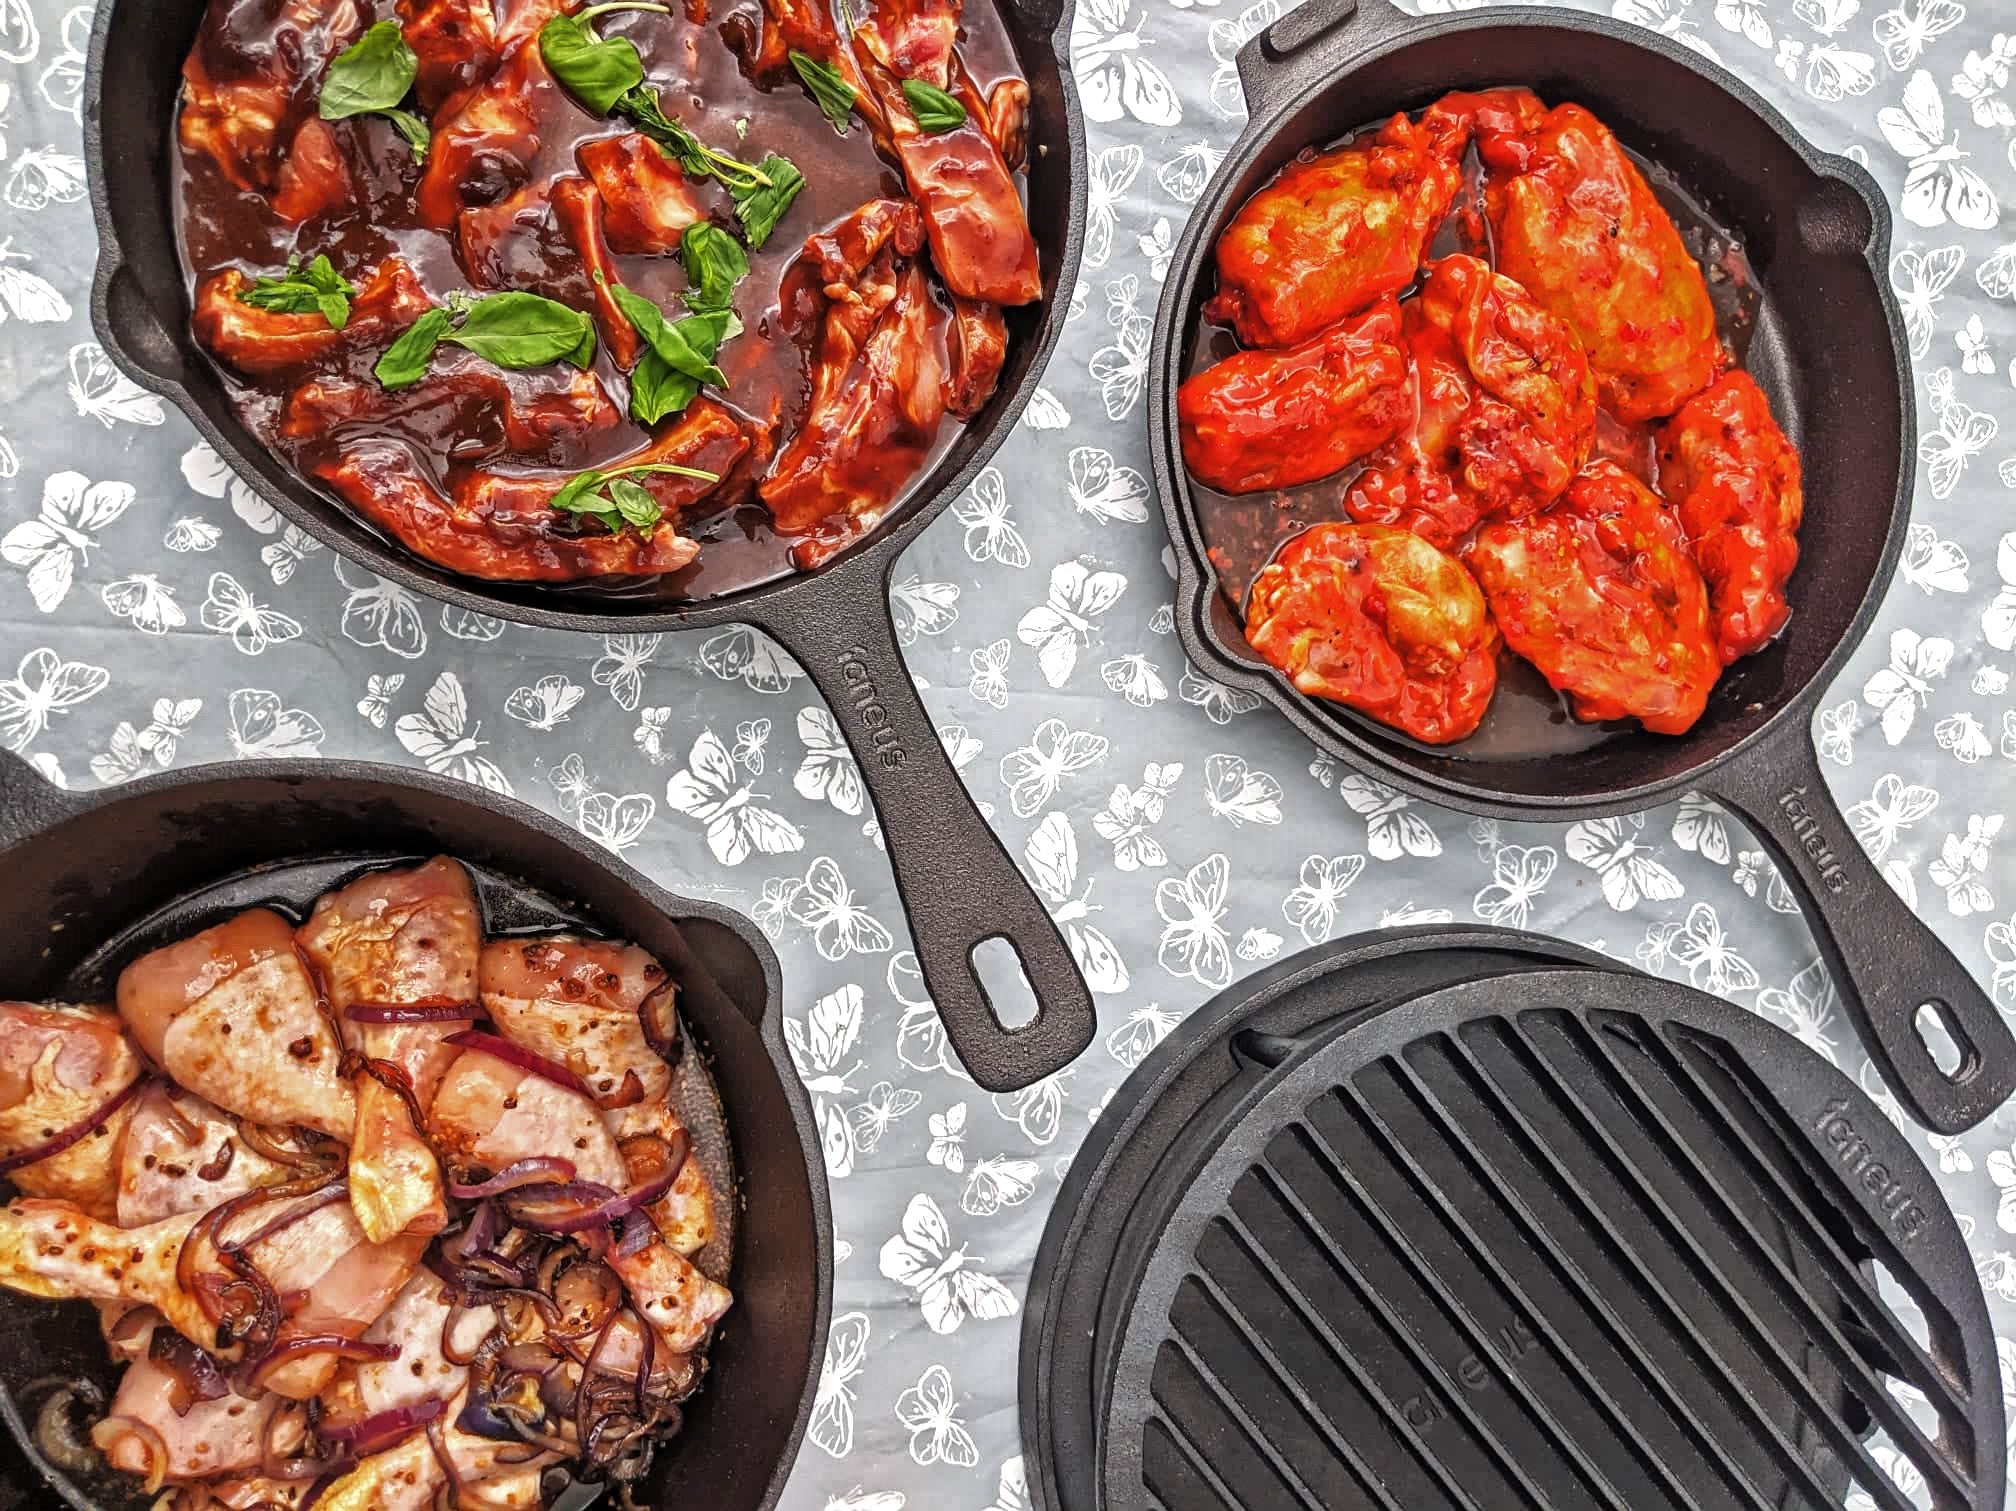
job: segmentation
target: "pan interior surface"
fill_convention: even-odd
[[[1202,632],[1224,660],[1268,680],[1318,738],[1328,736],[1419,788],[1504,802],[1573,805],[1676,784],[1752,736],[1831,673],[1859,637],[1904,527],[1900,496],[1906,403],[1885,298],[1870,260],[1878,214],[1853,182],[1821,174],[1769,123],[1705,74],[1632,41],[1597,30],[1525,21],[1466,24],[1409,36],[1382,54],[1351,65],[1282,116],[1255,156],[1242,162],[1202,234],[1198,278],[1170,347],[1190,350],[1211,284],[1209,249],[1246,199],[1302,148],[1330,143],[1360,124],[1424,107],[1449,90],[1525,83],[1550,104],[1572,101],[1586,106],[1743,242],[1763,295],[1744,364],[1770,398],[1773,412],[1802,453],[1806,500],[1800,562],[1788,588],[1794,617],[1773,645],[1725,670],[1703,719],[1683,738],[1633,731],[1569,751],[1422,746],[1337,704],[1295,695],[1246,645],[1240,618],[1214,585],[1201,605]],[[1177,487],[1190,490],[1178,453]],[[1191,553],[1202,560],[1192,523]]]

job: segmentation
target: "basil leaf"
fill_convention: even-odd
[[[297,257],[290,260],[285,274],[280,277],[262,276],[239,294],[239,301],[268,312],[298,314],[320,313],[333,329],[342,330],[348,323],[351,299],[359,290],[338,275],[325,254],[319,254],[304,268]]]
[[[677,248],[689,282],[684,302],[694,311],[724,310],[730,307],[735,286],[748,271],[747,258],[733,238],[713,222],[703,221],[686,228]]]
[[[647,349],[630,376],[630,414],[639,423],[650,428],[668,416],[682,412],[698,395],[701,385],[697,379],[672,369],[656,351]]]
[[[845,136],[848,131],[857,92],[833,65],[794,49],[788,55],[790,63],[813,98],[838,135]]]
[[[656,498],[640,484],[627,477],[618,476],[610,479],[606,492],[625,522],[641,531],[648,531],[662,519],[662,509]]]
[[[806,182],[802,175],[788,159],[772,153],[757,166],[769,181],[767,186],[741,189],[731,182],[728,187],[751,248],[761,248]]]
[[[654,303],[619,285],[611,285],[611,292],[619,307],[654,353],[673,371],[691,377],[700,383],[726,386],[726,376],[711,362],[725,324],[725,312],[691,316],[669,323]]]
[[[562,359],[584,368],[594,355],[594,329],[592,319],[585,313],[545,297],[521,291],[507,291],[475,301],[459,329],[443,339],[462,346],[498,366],[513,370],[535,367]]]
[[[912,114],[918,125],[928,133],[937,134],[953,130],[966,123],[968,113],[959,101],[941,89],[921,80],[904,79],[901,87]]]
[[[658,90],[642,83],[617,100],[616,109],[675,158],[690,177],[713,177],[728,187],[731,193],[767,188],[771,183],[766,173],[707,146],[684,125],[665,114]]]
[[[391,109],[381,113],[409,145],[416,163],[424,163],[431,141],[431,131],[426,122],[418,116],[403,109]]]
[[[588,11],[575,15],[557,14],[540,28],[539,41],[542,60],[557,81],[586,108],[598,115],[608,115],[621,97],[642,83],[644,72],[641,58],[634,44],[624,38],[601,39],[590,26]]]
[[[662,508],[648,490],[629,479],[636,474],[664,474],[688,477],[710,483],[719,482],[719,474],[669,463],[642,463],[602,470],[593,468],[575,476],[549,499],[549,508],[594,518],[615,534],[629,524],[643,531],[654,527],[663,516]]]
[[[407,43],[398,22],[390,19],[376,22],[353,44],[334,59],[324,77],[318,100],[318,112],[323,120],[340,120],[358,115],[389,111],[398,106],[414,83],[418,67],[417,55]]]
[[[374,377],[387,391],[396,391],[412,386],[423,378],[440,343],[450,330],[451,316],[447,309],[437,306],[426,311],[404,330],[373,366]]]
[[[549,507],[566,512],[575,512],[581,508],[584,496],[597,489],[607,476],[600,470],[590,469],[579,473],[560,488],[549,501]]]

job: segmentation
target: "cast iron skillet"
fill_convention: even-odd
[[[1915,422],[1904,331],[1886,280],[1890,216],[1877,184],[1858,165],[1813,150],[1773,108],[1733,76],[1662,36],[1599,16],[1521,6],[1417,20],[1378,0],[1310,0],[1243,48],[1237,61],[1251,120],[1188,222],[1164,286],[1150,362],[1149,404],[1154,467],[1179,569],[1177,626],[1189,655],[1222,679],[1267,699],[1326,751],[1396,787],[1473,813],[1556,822],[1641,809],[1693,788],[1744,815],[1792,882],[1871,1056],[1914,1114],[1929,1127],[1955,1133],[1977,1124],[2016,1090],[2016,1041],[1981,987],[1881,879],[1830,797],[1809,734],[1816,703],[1863,635],[1891,577],[1908,527]],[[1447,90],[1513,83],[1589,107],[1631,147],[1665,168],[1742,235],[1765,294],[1747,362],[1803,454],[1807,504],[1790,626],[1772,646],[1726,671],[1702,721],[1681,739],[1637,732],[1573,754],[1486,762],[1464,759],[1460,745],[1434,751],[1334,705],[1305,697],[1250,651],[1207,555],[1181,458],[1174,400],[1210,281],[1215,239],[1250,194],[1301,148],[1331,142],[1356,125],[1425,106]],[[1923,1004],[1942,1020],[1961,1056],[1951,1075],[1941,1070],[1916,1025]]]
[[[998,0],[1031,93],[1028,215],[1042,255],[1043,301],[1008,313],[1009,359],[993,399],[879,531],[819,569],[684,607],[587,600],[535,586],[488,583],[440,570],[379,535],[288,471],[238,420],[208,359],[193,341],[169,190],[180,66],[207,0],[106,0],[96,14],[85,92],[85,143],[100,251],[92,303],[94,329],[106,350],[134,380],[174,401],[230,467],[295,524],[378,575],[449,604],[537,626],[597,633],[653,633],[743,621],[784,643],[825,698],[859,759],[909,917],[923,975],[962,1062],[986,1090],[1017,1090],[1065,1066],[1089,1044],[1097,1022],[1090,995],[1056,926],[974,804],[943,751],[899,650],[888,605],[890,576],[908,544],[972,480],[1020,415],[1060,331],[1079,262],[1086,189],[1083,125],[1066,58],[1072,0]],[[1038,1004],[1037,1016],[1012,1031],[1000,1024],[971,960],[976,946],[999,937],[1013,945]]]
[[[448,853],[472,865],[492,928],[552,927],[554,918],[576,917],[649,948],[681,983],[680,1008],[694,1054],[717,1088],[740,1193],[731,1277],[736,1303],[717,1333],[706,1383],[646,1484],[646,1504],[768,1511],[780,1496],[814,1398],[830,1308],[832,1234],[823,1159],[806,1097],[783,1044],[778,965],[760,933],[733,912],[670,895],[569,828],[524,805],[423,773],[355,761],[282,760],[182,769],[88,796],[57,792],[14,755],[0,754],[0,995],[25,999],[102,994],[126,959],[265,899],[300,908],[319,890],[371,864]],[[130,1481],[72,1479],[43,1461],[25,1434],[19,1391],[48,1375],[114,1381],[93,1311],[82,1303],[57,1306],[0,1291],[0,1416],[66,1504],[80,1511],[140,1511],[147,1498],[116,1493]],[[10,1498],[13,1473],[0,1475],[0,1507],[48,1505],[47,1496],[22,1483],[25,1499]],[[696,1150],[713,1141],[696,1119]]]

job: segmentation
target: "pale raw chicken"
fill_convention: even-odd
[[[8,1177],[23,1194],[71,1201],[95,1217],[113,1217],[117,1192],[117,1152],[134,1107],[129,1091],[145,1068],[116,1015],[106,1008],[0,1002],[0,1156],[11,1156],[37,1148],[93,1119],[109,1106],[112,1110],[89,1132],[65,1148],[12,1170]]]
[[[297,935],[301,951],[318,975],[350,1044],[367,1062],[354,1078],[356,1116],[349,1163],[349,1197],[365,1236],[379,1243],[409,1229],[429,1234],[440,1231],[447,1217],[437,1160],[413,1124],[410,1109],[424,1110],[456,1051],[442,1041],[476,1016],[481,917],[468,873],[455,861],[439,856],[415,868],[374,871],[321,898]],[[374,1009],[414,1009],[430,1013],[467,1009],[458,1016],[410,1023],[361,1023],[354,1014]]]
[[[431,1441],[423,1432],[366,1459],[330,1483],[314,1503],[315,1511],[428,1511],[449,1480]],[[464,1511],[529,1511],[542,1505],[543,1460],[516,1465],[499,1464],[498,1455],[522,1452],[522,1445],[501,1443],[463,1433],[450,1425],[439,1434],[459,1474],[468,1475],[454,1504]],[[449,1404],[443,1419],[451,1422],[466,1399],[459,1393]]]
[[[243,1140],[236,1121],[198,1096],[157,1084],[147,1088],[135,1099],[117,1165],[117,1225],[131,1229],[184,1213],[200,1213],[256,1187],[274,1185],[300,1172],[264,1157]]]
[[[677,1025],[671,1002],[676,989],[660,962],[636,945],[560,937],[535,939],[497,939],[483,947],[481,974],[482,1001],[501,1035],[567,1067],[584,1080],[604,1110],[604,1121],[619,1141],[647,1133],[671,1141],[684,1133],[683,1124],[668,1099],[672,1084],[671,1067],[650,1044],[641,1014],[651,1011],[668,1042]],[[699,1159],[687,1159],[671,1192],[649,1209],[664,1238],[688,1257],[705,1246],[713,1232],[712,1189]]]
[[[319,1004],[316,987],[295,949],[292,925],[270,909],[254,909],[194,936],[141,957],[122,971],[116,991],[120,1015],[144,1052],[180,1085],[251,1121],[274,1125],[299,1124],[347,1141],[356,1118],[355,1098],[340,1071],[341,1048]]]
[[[174,1363],[195,1353],[191,1345],[150,1310],[151,1320],[131,1336],[140,1354],[126,1370],[105,1416],[91,1428],[91,1438],[113,1468],[141,1476],[150,1494],[166,1480],[186,1480],[218,1474],[251,1472],[262,1463],[270,1427],[275,1447],[284,1451],[290,1439],[299,1439],[304,1429],[298,1418],[276,1424],[274,1418],[285,1409],[292,1418],[299,1409],[270,1393],[249,1400],[231,1391],[220,1374],[213,1375],[206,1398],[191,1395]]]
[[[477,1049],[467,1050],[442,1080],[429,1116],[430,1128],[447,1158],[494,1173],[524,1158],[560,1156],[572,1163],[576,1178],[621,1191],[631,1183],[625,1159],[594,1102],[578,1092]],[[666,1242],[654,1238],[629,1256],[614,1252],[605,1228],[576,1235],[621,1277],[637,1308],[670,1352],[686,1355],[700,1347],[733,1300],[727,1290],[707,1278]]]

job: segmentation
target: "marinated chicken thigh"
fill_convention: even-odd
[[[142,1477],[150,1494],[166,1482],[254,1472],[264,1463],[270,1434],[277,1444],[307,1435],[297,1407],[279,1394],[263,1393],[249,1400],[235,1392],[215,1362],[148,1308],[147,1320],[138,1331],[139,1356],[126,1368],[106,1415],[91,1427],[91,1439],[112,1468]]]
[[[264,310],[244,301],[253,283],[238,269],[228,269],[205,281],[196,291],[192,321],[196,335],[215,358],[244,374],[264,378],[286,378],[314,364],[381,342],[387,343],[428,309],[431,302],[413,269],[400,258],[386,260],[361,286],[342,328],[332,326],[322,314]]]
[[[35,1155],[6,1169],[6,1177],[24,1194],[69,1201],[94,1217],[111,1219],[119,1207],[118,1155],[134,1114],[134,1090],[145,1069],[118,1016],[110,1010],[85,1006],[0,1002],[0,1164]]]

